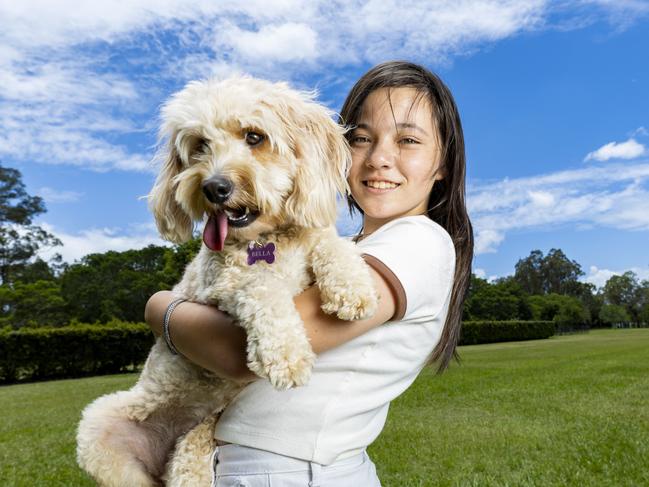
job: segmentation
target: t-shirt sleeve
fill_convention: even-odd
[[[442,227],[424,218],[405,218],[388,223],[357,244],[366,262],[383,277],[393,290],[396,302],[396,311],[391,321],[406,319],[432,318],[444,308],[453,283],[455,264],[455,251],[450,236]]]

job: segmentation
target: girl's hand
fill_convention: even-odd
[[[224,378],[242,381],[247,381],[258,378],[246,366],[246,352],[247,342],[245,330],[234,324],[231,317],[212,306],[187,301],[177,305],[172,314],[169,324],[171,340],[178,351],[190,361]],[[155,335],[161,336],[164,316],[169,305],[176,297],[172,291],[159,291],[149,299],[145,308],[145,320]]]

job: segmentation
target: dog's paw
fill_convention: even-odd
[[[322,298],[322,309],[325,313],[334,315],[343,320],[357,320],[371,317],[376,312],[378,305],[378,295],[372,285],[346,286],[343,292],[331,293],[323,293]]]
[[[312,367],[316,357],[308,345],[304,346],[288,343],[273,346],[270,350],[262,352],[262,347],[255,347],[254,357],[249,356],[248,367],[257,375],[270,381],[271,385],[277,389],[286,389],[301,386],[307,383],[310,378]]]

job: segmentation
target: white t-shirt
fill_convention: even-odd
[[[439,340],[446,317],[454,275],[455,251],[451,238],[443,228],[424,215],[405,217],[391,221],[357,243],[367,261],[398,289],[397,313],[392,320],[318,356],[309,383],[302,387],[281,391],[275,390],[266,380],[259,380],[247,385],[222,414],[215,429],[215,437],[221,440],[327,465],[360,452],[374,441],[384,427],[390,401],[398,396],[412,384]]]

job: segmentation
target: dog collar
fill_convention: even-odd
[[[261,260],[271,264],[275,261],[275,254],[274,256],[275,247],[274,243],[270,242],[264,245],[257,241],[251,241],[248,245],[247,251],[248,255],[247,261],[248,265],[252,265]]]

